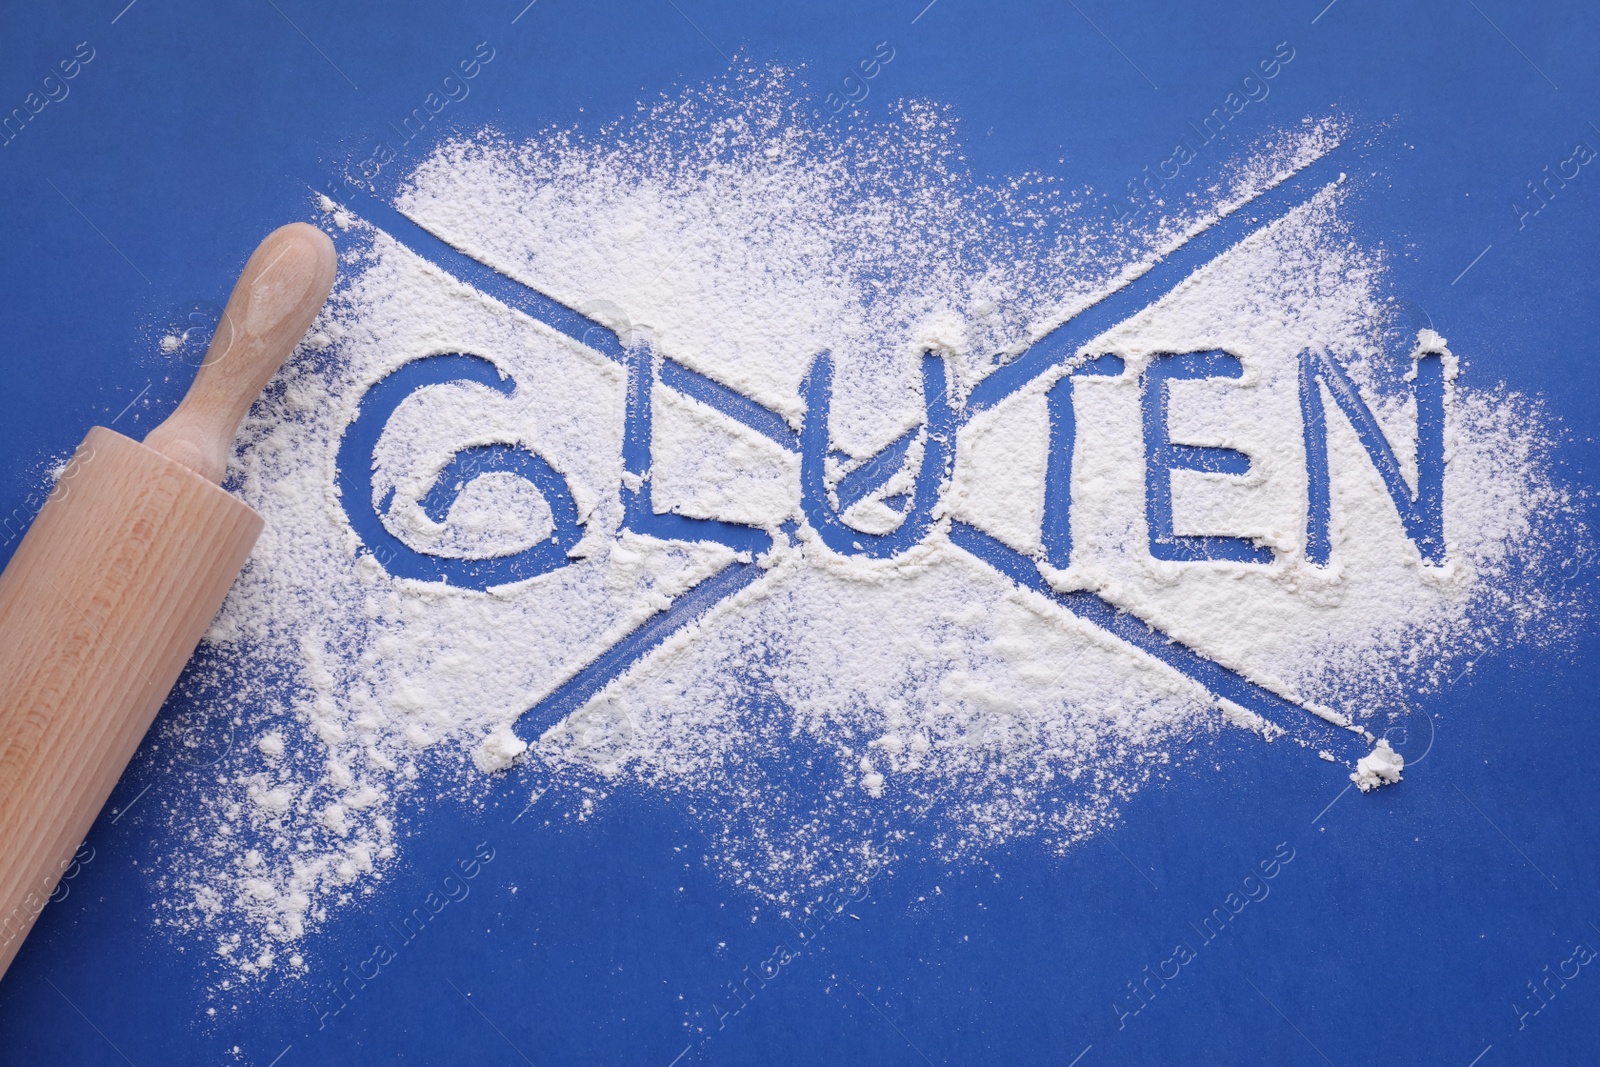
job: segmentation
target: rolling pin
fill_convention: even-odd
[[[220,487],[233,439],[249,407],[315,318],[333,284],[337,259],[331,239],[310,224],[296,223],[277,229],[262,242],[245,264],[192,387],[174,412],[139,443],[103,427],[92,428],[76,451],[0,578],[0,975],[4,974],[243,566],[263,525],[259,515]]]

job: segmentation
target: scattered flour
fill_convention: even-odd
[[[216,784],[163,881],[174,927],[203,933],[239,973],[300,966],[287,951],[333,909],[369,891],[403,844],[398,825],[423,803],[504,787],[485,778],[518,762],[603,795],[625,780],[667,791],[707,832],[712,863],[766,899],[788,903],[917,847],[955,858],[1027,834],[1064,849],[1108,823],[1119,801],[1184,758],[1194,736],[1231,722],[1272,739],[1299,728],[1214,699],[1194,682],[979,563],[948,540],[957,518],[1026,553],[1039,553],[1052,371],[964,425],[938,520],[922,543],[887,561],[833,554],[799,518],[799,459],[776,442],[657,385],[651,483],[657,509],[763,526],[776,538],[763,577],[666,643],[529,746],[510,732],[519,714],[633,628],[733,560],[731,549],[620,534],[625,373],[617,363],[459,283],[328,199],[319,205],[342,246],[341,282],[313,335],[250,415],[230,482],[267,520],[266,532],[185,684],[195,702],[228,708],[241,743],[190,770]],[[1139,232],[1117,232],[1096,200],[1038,175],[987,185],[965,171],[953,118],[934,104],[905,103],[890,122],[849,135],[812,126],[790,71],[744,71],[727,83],[660,102],[593,136],[563,130],[518,142],[491,132],[443,144],[414,170],[394,202],[406,215],[476,258],[800,423],[802,382],[818,351],[832,352],[834,474],[922,423],[921,354],[947,358],[957,401],[1046,330],[1260,189],[1339,144],[1341,123],[1313,120],[1260,146],[1198,199]],[[1573,502],[1549,476],[1554,437],[1536,402],[1474,381],[1449,358],[1444,566],[1423,564],[1354,430],[1328,406],[1333,558],[1325,568],[1305,560],[1306,468],[1296,387],[1299,352],[1321,348],[1348,369],[1414,479],[1416,410],[1408,385],[1417,333],[1385,291],[1384,255],[1349,234],[1350,184],[1334,183],[1090,346],[1125,360],[1121,376],[1077,379],[1072,566],[1044,571],[1055,589],[1090,589],[1245,676],[1334,716],[1378,723],[1497,645],[1541,636],[1568,607],[1554,581],[1577,528]],[[392,578],[349,529],[336,488],[335,452],[366,388],[411,359],[456,351],[489,357],[520,384],[511,395],[464,383],[424,387],[398,407],[372,457],[391,532],[421,552],[480,559],[525,549],[551,531],[552,507],[529,482],[499,471],[468,481],[441,522],[419,503],[452,455],[468,445],[523,442],[570,484],[585,530],[568,567],[486,592]],[[1154,354],[1223,348],[1241,358],[1243,378],[1174,382],[1170,418],[1174,440],[1240,449],[1253,461],[1245,477],[1180,472],[1172,481],[1178,533],[1244,536],[1276,550],[1271,565],[1156,561],[1147,550],[1139,378]],[[861,531],[893,529],[925,441],[917,439],[901,473],[847,512]],[[1363,791],[1400,778],[1401,759],[1382,741],[1351,775]]]
[[[514,763],[517,757],[527,750],[528,744],[519,738],[507,728],[492,733],[479,744],[473,753],[473,760],[478,769],[486,773],[506,770]]]
[[[1355,771],[1350,774],[1350,780],[1364,793],[1388,784],[1395,784],[1402,780],[1401,772],[1404,767],[1404,758],[1392,749],[1387,740],[1379,739],[1372,752],[1358,760]]]

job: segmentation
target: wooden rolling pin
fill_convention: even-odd
[[[173,414],[139,443],[100,426],[89,431],[0,578],[0,976],[5,972],[243,566],[263,525],[260,516],[219,487],[238,423],[315,317],[332,286],[337,260],[331,239],[310,224],[294,223],[270,233],[246,263],[191,389]]]

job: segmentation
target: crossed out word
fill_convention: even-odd
[[[944,360],[929,354],[921,362],[924,422],[829,482],[830,434],[833,362],[828,353],[818,354],[801,384],[805,411],[798,431],[774,410],[642,344],[625,344],[614,331],[463,254],[378,200],[350,186],[329,186],[323,191],[446,272],[619,363],[626,370],[626,406],[622,446],[621,529],[664,541],[717,543],[735,551],[735,560],[682,594],[531,707],[518,719],[517,733],[530,741],[626,671],[673,633],[767,573],[758,561],[779,536],[793,540],[799,526],[793,520],[776,531],[656,510],[652,497],[652,393],[658,385],[698,401],[763,435],[800,458],[800,513],[825,546],[833,552],[887,560],[927,538],[953,466],[956,436],[964,423],[1049,372],[1061,374],[1046,393],[1049,425],[1041,560],[1021,553],[966,522],[948,520],[949,542],[1002,575],[1167,664],[1221,698],[1272,719],[1294,716],[1333,739],[1350,736],[1302,706],[1198,652],[1090,590],[1058,591],[1047,582],[1038,564],[1067,568],[1073,547],[1070,520],[1075,378],[1124,374],[1119,356],[1081,356],[1082,346],[1156,301],[1199,267],[1303,203],[1329,182],[1332,165],[1325,156],[1276,184],[1167,255],[1135,280],[1105,295],[980,381],[958,406]],[[482,590],[553,571],[576,562],[567,553],[583,536],[575,497],[562,474],[522,442],[472,445],[455,453],[419,503],[431,519],[442,522],[465,484],[482,473],[511,472],[535,485],[549,505],[553,529],[542,541],[518,552],[486,559],[452,558],[418,551],[391,533],[383,521],[395,493],[374,494],[372,455],[390,417],[404,400],[427,385],[473,382],[509,396],[519,387],[491,360],[475,353],[424,356],[401,366],[367,389],[340,443],[336,466],[343,506],[353,529],[390,575]],[[1427,565],[1444,562],[1443,505],[1445,372],[1441,353],[1419,353],[1411,382],[1417,410],[1416,487],[1409,486],[1387,438],[1345,370],[1324,352],[1306,351],[1299,359],[1299,391],[1309,487],[1305,554],[1311,564],[1327,564],[1331,551],[1325,392],[1352,426],[1394,503],[1406,533]],[[1272,563],[1273,550],[1243,537],[1178,535],[1172,522],[1172,471],[1245,474],[1250,457],[1234,449],[1173,443],[1167,428],[1171,381],[1242,376],[1241,360],[1225,351],[1160,353],[1151,360],[1140,381],[1146,472],[1145,508],[1151,555],[1162,560]],[[875,535],[851,527],[842,516],[901,472],[918,440],[923,447],[910,492],[885,499],[903,516],[896,529]]]

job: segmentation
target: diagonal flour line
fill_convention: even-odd
[[[1326,728],[1328,736],[1347,740],[1356,728],[1331,722],[1309,708],[1253,681],[1167,634],[1152,623],[1085,589],[1062,593],[1052,588],[1040,574],[1034,560],[1010,548],[975,527],[953,520],[949,530],[950,543],[1023,588],[1042,595],[1065,610],[1189,678],[1215,697],[1227,700],[1270,718],[1290,713]]]
[[[1223,210],[1218,217],[1187,232],[1132,279],[1104,292],[1066,319],[1048,330],[1018,357],[999,365],[971,389],[962,418],[963,423],[1015,393],[1049,371],[1073,360],[1081,347],[1159,301],[1203,267],[1255,233],[1275,223],[1308,202],[1324,188],[1343,179],[1337,168],[1337,147],[1248,198]]]
[[[549,791],[549,786],[538,790],[533,794],[528,802],[520,812],[511,820],[511,824],[515,824],[522,817]]]
[[[658,383],[756,431],[786,450],[797,454],[801,451],[798,434],[788,424],[784,416],[726,385],[667,356],[662,356]]]
[[[1107,294],[1048,333],[1020,358],[992,373],[973,390],[960,421],[1008,396],[1074,353],[1077,346],[1156,301],[1198,269],[1251,234],[1283,217],[1320,189],[1331,151],[1228,211],[1212,223],[1184,237],[1140,276]],[[583,667],[521,715],[516,724],[516,733],[529,741],[620,677],[673,634],[768,573],[753,561],[732,563],[675,599],[669,608],[647,620]],[[516,309],[620,362],[628,359],[614,334],[601,324],[464,252],[384,203],[351,187],[335,190],[394,239],[443,271],[504,301]],[[1051,596],[1079,616],[1166,663],[1214,694],[1256,711],[1317,713],[1250,681],[1089,592],[1092,602],[1070,602],[1005,564],[997,564],[983,549],[991,547],[1010,556],[1015,554],[975,529],[956,523],[983,544],[957,545],[1019,583]],[[590,345],[590,334],[601,329],[617,347]],[[738,413],[727,411],[734,419],[754,425]],[[1021,558],[1035,578],[1040,578],[1031,563]]]
[[[525,740],[536,740],[546,730],[624,674],[677,631],[697,621],[723,601],[770,574],[757,563],[735,561],[674,599],[670,608],[651,617],[580,669],[570,678],[522,714],[515,723],[515,731]]]
[[[901,471],[909,448],[925,427],[920,425],[905,432],[878,452],[862,461],[839,478],[834,490],[838,500],[838,507],[841,514],[854,504],[870,495]]]
[[[357,215],[434,268],[550,328],[561,333],[614,362],[624,360],[624,345],[610,328],[537,289],[472,256],[416,222],[384,201],[344,181],[306,182],[310,188]]]

